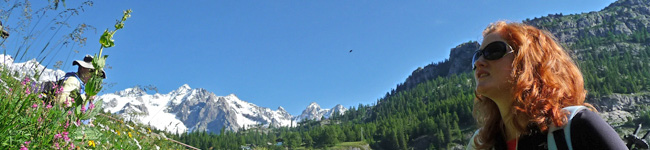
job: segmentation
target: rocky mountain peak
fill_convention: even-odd
[[[224,96],[225,99],[230,100],[241,100],[234,94],[230,94],[226,96]]]
[[[307,109],[321,109],[320,105],[315,102],[312,102],[308,105]]]
[[[330,110],[330,115],[334,114],[332,113],[337,113],[341,115],[344,114],[345,110],[346,111],[348,110],[343,106],[340,104],[338,104]]]
[[[142,96],[147,94],[141,87],[137,86],[136,86],[132,88],[128,88],[124,90],[116,92],[115,94],[120,96],[127,97],[133,97]]]
[[[27,75],[32,76],[38,71],[35,70],[42,71],[41,76],[36,80],[37,82],[50,81],[55,81],[62,78],[65,74],[65,72],[61,70],[56,70],[45,68],[45,66],[41,65],[36,59],[32,59],[25,62],[13,62],[15,61],[13,57],[9,55],[0,54],[0,65],[4,65],[7,69],[18,72],[21,76]]]
[[[617,1],[611,4],[604,9],[608,9],[613,7],[622,6],[626,7],[635,6],[644,6],[642,5],[649,6],[650,4],[647,0],[617,0]]]
[[[191,90],[191,87],[187,84],[183,84],[182,86],[177,89],[171,92],[180,93],[185,93]]]
[[[471,58],[473,54],[479,47],[479,43],[475,41],[470,41],[459,45],[451,49],[449,59],[436,63],[432,63],[423,67],[425,68],[420,67],[413,71],[403,84],[398,85],[395,91],[391,91],[391,94],[394,93],[405,90],[410,89],[416,86],[417,84],[440,77],[445,77],[449,75],[462,73],[471,71]]]

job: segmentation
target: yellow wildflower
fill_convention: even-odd
[[[89,142],[88,140],[88,145],[94,147],[96,146],[94,141],[90,140]]]
[[[118,136],[119,134],[120,136],[120,132],[117,130],[115,130]]]
[[[128,132],[128,136],[131,137],[132,137],[132,136],[131,132]]]
[[[151,133],[151,131],[149,127],[148,129],[148,133]]]

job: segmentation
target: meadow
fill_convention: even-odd
[[[8,53],[14,53],[14,57],[23,57],[29,51],[31,46],[45,44],[37,58],[39,63],[25,63],[17,69],[11,68],[4,63],[0,67],[0,119],[0,149],[19,149],[23,150],[32,149],[186,149],[187,147],[166,137],[165,132],[153,129],[149,126],[128,121],[116,116],[102,112],[102,101],[93,99],[102,89],[104,85],[100,70],[104,70],[108,56],[103,54],[104,50],[114,46],[113,34],[124,27],[125,22],[131,15],[132,10],[125,10],[122,17],[118,19],[113,30],[106,29],[101,35],[99,43],[101,46],[98,52],[94,56],[92,63],[95,69],[91,73],[90,79],[86,82],[84,91],[73,90],[69,99],[71,104],[56,101],[58,94],[62,92],[62,86],[55,82],[39,81],[42,71],[38,66],[49,55],[54,55],[49,50],[48,45],[55,42],[51,39],[45,43],[36,43],[34,39],[24,38],[20,49],[10,49]],[[64,2],[54,1],[35,12],[30,12],[32,7],[28,0],[23,2],[15,2],[10,9],[2,12],[22,11],[26,13],[46,12],[68,17],[80,12],[74,8],[64,8],[60,7]],[[65,40],[80,42],[80,37],[76,34],[80,32],[77,27]],[[18,33],[14,32],[9,35],[29,35],[33,32],[26,30],[12,30],[26,33]],[[0,41],[0,45],[4,44],[6,40],[19,40],[20,38],[14,38],[2,37]],[[46,88],[45,84],[52,84],[50,88]],[[8,57],[6,49],[3,54]],[[86,27],[85,23],[78,27]],[[33,19],[29,17],[25,20]]]

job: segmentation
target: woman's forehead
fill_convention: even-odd
[[[486,45],[487,47],[487,44],[497,41],[503,41],[507,43],[498,33],[494,32],[487,34],[483,39],[483,40],[480,46],[480,49],[483,49]]]

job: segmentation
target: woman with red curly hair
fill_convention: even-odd
[[[480,129],[476,131],[467,148],[468,149],[589,149],[627,149],[623,142],[615,131],[597,114],[592,106],[584,102],[586,93],[582,74],[571,58],[549,32],[538,29],[532,26],[519,23],[508,23],[501,21],[489,25],[483,32],[483,40],[480,48],[475,54],[472,61],[476,84],[474,109],[473,114],[479,125]],[[569,117],[570,112],[564,109],[570,106],[585,106],[591,109],[580,109]],[[571,127],[564,128],[567,123]]]

